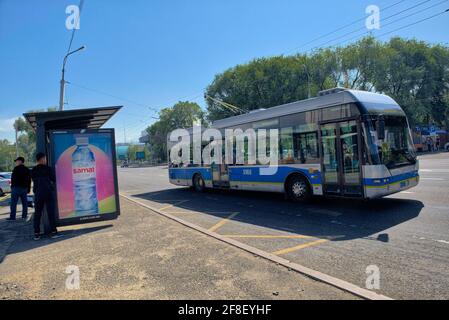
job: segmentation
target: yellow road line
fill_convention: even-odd
[[[178,205],[188,202],[190,200],[181,200],[173,204],[168,205],[159,209],[159,210],[163,211]]]
[[[188,213],[195,214],[226,214],[230,212],[228,211],[224,212],[206,211],[200,211],[202,212],[190,210],[186,210],[184,211],[171,211],[166,213],[173,214],[190,214]]]
[[[232,219],[239,214],[239,212],[235,212],[226,218],[222,220],[218,223],[209,229],[210,232],[214,232],[216,231],[227,223]]]
[[[278,235],[280,236],[274,235],[224,235],[225,237],[234,238],[238,238],[257,239],[309,239],[313,237],[302,235]]]
[[[390,298],[376,293],[367,289],[362,288],[343,280],[339,279],[290,261],[281,257],[277,256],[230,238],[227,238],[217,233],[211,232],[199,226],[177,217],[161,211],[156,208],[149,205],[134,197],[121,193],[120,196],[128,201],[160,215],[183,226],[191,229],[217,240],[255,255],[285,267],[290,268],[294,271],[348,292],[364,299],[375,300],[393,300]]]
[[[318,245],[324,243],[331,241],[327,239],[321,239],[319,240],[307,243],[293,247],[273,252],[274,255],[281,255],[304,249],[305,248],[306,248]]]

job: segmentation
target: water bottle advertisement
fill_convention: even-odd
[[[51,133],[52,159],[55,168],[57,199],[58,217],[59,225],[65,225],[113,219],[117,217],[119,210],[117,180],[114,143],[114,131],[107,129],[91,131],[60,131]]]

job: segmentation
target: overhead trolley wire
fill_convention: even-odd
[[[444,0],[418,11],[397,19],[382,26],[385,27],[384,28],[391,25],[411,17],[424,12],[440,5],[448,1],[448,0]],[[323,47],[335,41],[362,30],[366,28],[363,27],[348,33],[326,42],[310,50],[313,50],[318,48]],[[372,34],[372,31],[367,31],[345,40],[337,45],[346,42],[353,40],[367,34]],[[414,6],[404,10],[400,12],[403,13],[415,8],[426,3],[431,0],[426,0]],[[387,20],[393,17],[398,15],[400,13],[389,16],[381,21]]]
[[[349,27],[365,20],[366,20],[366,16],[364,16],[350,23],[336,29],[323,35],[313,39],[303,44],[288,51],[286,52],[288,53],[303,48],[308,45],[334,34]],[[383,12],[387,11],[392,8],[408,0],[402,0],[397,2],[382,9],[380,10]]]

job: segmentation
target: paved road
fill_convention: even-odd
[[[421,156],[421,184],[414,189],[382,199],[368,202],[349,200],[333,200],[319,199],[308,205],[295,204],[284,200],[283,196],[274,194],[226,191],[210,191],[204,194],[197,194],[187,189],[173,186],[168,183],[167,170],[163,168],[119,169],[120,191],[134,196],[144,202],[188,221],[285,258],[305,266],[363,287],[367,284],[367,266],[377,266],[380,271],[380,289],[376,292],[398,299],[449,299],[449,153]]]

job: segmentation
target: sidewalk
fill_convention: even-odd
[[[6,223],[5,207],[0,207],[0,239],[2,247],[8,247],[6,255],[0,265],[0,299],[273,299],[356,299],[352,295],[299,274],[184,227],[122,198],[122,216],[116,221],[62,228],[63,238],[55,240],[45,239],[36,242],[31,239],[31,223]],[[78,266],[80,271],[80,290],[66,290],[66,280],[69,275],[65,273],[67,266]],[[0,261],[5,253],[0,251]]]

